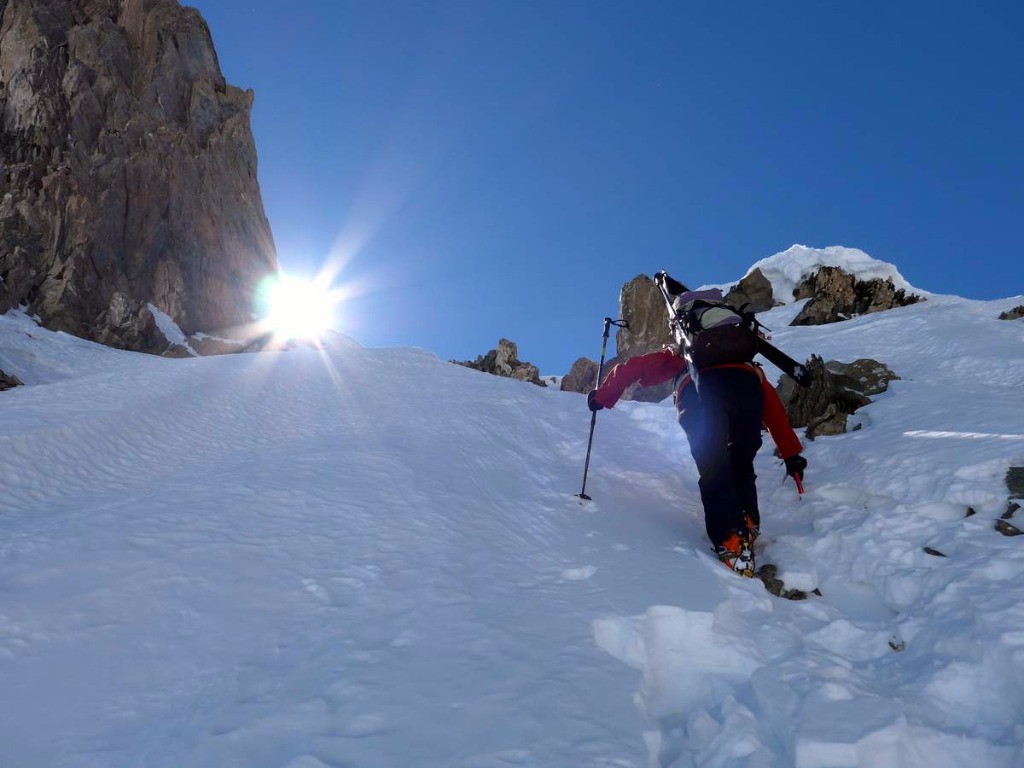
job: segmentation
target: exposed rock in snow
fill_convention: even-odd
[[[999,320],[1012,320],[1024,318],[1024,305],[1020,305],[1006,312],[1004,312],[999,315]]]
[[[888,366],[878,361],[866,358],[862,358],[849,363],[832,360],[826,362],[825,367],[832,375],[844,376],[857,382],[859,391],[868,396],[880,394],[887,390],[889,382],[901,379]]]
[[[535,384],[542,387],[547,387],[546,383],[541,380],[537,366],[519,360],[517,345],[508,339],[501,339],[496,349],[492,349],[485,355],[479,356],[473,361],[451,361],[457,364],[494,375],[510,378]]]
[[[1024,534],[1024,531],[1022,531],[1014,525],[1002,519],[996,521],[995,526],[996,530],[1003,535],[1008,537],[1017,536]]]
[[[122,292],[118,291],[113,293],[109,305],[99,318],[99,323],[94,329],[94,340],[111,347],[153,353],[159,353],[167,349],[170,341],[161,331],[155,316],[148,305]],[[79,335],[88,336],[88,332]]]
[[[792,426],[796,428],[807,427],[806,435],[810,440],[820,436],[846,433],[848,417],[859,408],[871,402],[863,390],[869,383],[842,373],[832,373],[820,356],[812,355],[806,366],[813,378],[810,388],[801,388],[791,379],[784,377],[778,389]],[[848,369],[856,372],[882,370],[892,373],[882,364],[872,360],[859,360]],[[884,376],[884,372],[873,384],[876,390]],[[845,364],[830,364],[838,370]]]
[[[854,316],[869,314],[916,303],[923,299],[915,294],[907,294],[905,290],[896,288],[891,278],[862,280],[838,267],[823,267],[797,288],[794,298],[798,300],[806,298],[811,299],[796,318],[792,321],[792,325],[820,325],[846,320]]]
[[[778,303],[774,298],[772,285],[760,268],[754,268],[737,284],[730,289],[725,297],[725,301],[738,308],[748,305],[747,309],[756,313],[769,310]]]
[[[760,313],[797,300],[814,297],[803,309],[794,325],[820,324],[914,303],[923,297],[907,294],[914,290],[893,265],[872,258],[862,251],[838,246],[818,249],[795,245],[785,251],[757,262],[737,284],[721,286],[727,293],[726,300],[737,306],[748,304],[753,311]],[[650,277],[641,274],[624,284],[620,292],[620,317],[628,322],[628,328],[620,328],[616,334],[616,357],[609,361],[608,368],[631,357],[659,350],[675,342],[668,325],[668,315],[660,292]],[[653,387],[632,387],[624,393],[623,399],[658,402],[672,394],[672,382]],[[579,383],[574,375],[562,387],[569,391],[589,391],[590,386]],[[573,364],[583,373],[582,362]]]
[[[562,390],[586,394],[594,389],[599,367],[598,363],[585,358],[580,358],[573,365],[569,373],[563,378],[560,385]],[[642,402],[660,402],[672,394],[674,384],[670,381],[660,385],[649,387],[643,387],[638,384],[634,384],[627,388],[620,400]],[[605,365],[602,374],[602,382],[606,379],[615,366],[622,362],[620,358],[616,357],[605,361]]]
[[[1009,490],[1011,499],[1016,498],[1024,499],[1024,467],[1012,466],[1007,470],[1006,480],[1006,484]]]
[[[628,327],[619,328],[616,333],[616,356],[606,368],[610,371],[613,364],[625,361],[632,357],[657,351],[674,342],[668,323],[668,314],[662,294],[650,277],[642,274],[625,283],[620,292],[620,317],[626,321]],[[647,402],[659,402],[672,394],[672,382],[668,382],[653,387],[631,386],[623,395],[623,399]]]
[[[169,348],[162,353],[163,357],[182,358],[199,356],[197,352],[193,349],[185,335],[171,317],[151,303],[146,306],[154,318],[157,326],[162,334],[170,344]]]
[[[573,363],[569,373],[562,378],[560,387],[561,391],[575,392],[585,394],[594,390],[599,367],[598,363],[586,358],[580,358]],[[610,365],[612,361],[605,361]]]
[[[17,376],[7,374],[0,369],[0,392],[8,390],[18,386],[22,386],[23,382],[20,381]]]
[[[854,276],[858,281],[891,280],[896,289],[910,293],[917,291],[902,276],[894,265],[874,259],[859,249],[835,246],[819,249],[795,244],[787,250],[757,262],[752,266],[747,275],[759,270],[773,287],[773,295],[776,302],[787,304],[793,301],[799,287],[823,267],[837,267]]]
[[[803,600],[807,599],[807,593],[802,590],[787,588],[785,584],[778,576],[778,566],[771,564],[767,564],[758,568],[757,576],[764,584],[766,589],[770,593],[777,596],[792,600]]]
[[[635,356],[658,350],[674,342],[668,323],[668,314],[663,297],[651,278],[643,273],[624,284],[620,292],[619,302],[621,319],[626,320],[627,326],[616,331],[616,357],[623,361]]]

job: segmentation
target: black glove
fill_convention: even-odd
[[[806,469],[808,462],[802,455],[796,454],[785,459],[786,470],[788,475],[802,481],[804,470]]]
[[[596,390],[590,391],[587,396],[587,400],[588,408],[593,412],[595,412],[603,409],[605,407],[596,401]]]

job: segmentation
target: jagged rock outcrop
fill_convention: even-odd
[[[159,330],[155,317],[147,304],[133,299],[118,291],[113,294],[106,310],[100,315],[95,340],[103,344],[116,347],[157,354],[167,348],[168,342]]]
[[[794,291],[794,299],[811,298],[792,325],[814,325],[840,321],[856,315],[877,312],[918,302],[924,298],[896,288],[892,280],[875,279],[863,281],[837,267],[822,267]],[[661,294],[653,280],[645,275],[639,275],[624,285],[620,293],[620,315],[630,326],[618,330],[616,335],[617,355],[608,365],[657,350],[674,343],[668,324],[668,314]],[[760,269],[754,269],[732,288],[725,298],[736,307],[745,304],[754,312],[762,312],[776,306],[772,285]],[[573,369],[582,376],[570,375],[562,382],[563,390],[588,392],[597,368],[594,363],[584,369],[578,360]],[[672,394],[672,381],[655,387],[645,388],[634,386],[624,394],[624,399],[630,399],[657,402]],[[844,406],[837,404],[831,419],[845,430]],[[858,366],[874,361],[856,361],[855,378],[868,380],[872,375],[870,371],[860,370]]]
[[[586,394],[594,389],[599,367],[598,363],[586,358],[580,358],[573,365],[569,373],[562,380],[560,387],[562,391],[568,391]],[[627,388],[620,399],[625,400],[644,402],[659,402],[672,394],[673,390],[673,381],[669,381],[660,385],[645,387],[635,384]],[[620,361],[618,356],[605,361],[605,365],[601,375],[602,384],[607,378],[609,374]]]
[[[517,345],[508,339],[501,339],[496,349],[492,349],[485,355],[477,357],[475,361],[450,361],[456,364],[494,375],[511,378],[535,384],[546,388],[546,383],[541,380],[537,366],[519,360]]]
[[[0,393],[18,386],[22,386],[23,384],[17,376],[10,375],[0,370]]]
[[[1024,305],[1020,305],[1006,312],[1001,313],[998,318],[1001,320],[1012,320],[1024,318]]]
[[[562,379],[560,386],[561,391],[575,392],[585,394],[595,389],[599,364],[587,358],[580,358],[573,363],[570,370]],[[606,369],[610,369],[611,361],[606,361]]]
[[[837,322],[859,315],[883,311],[897,307],[911,305],[924,299],[914,294],[907,295],[905,290],[896,288],[891,279],[885,280],[877,279],[862,281],[838,267],[822,267],[794,291],[794,299],[811,299],[790,325],[819,325]]]
[[[1024,499],[1024,467],[1012,466],[1008,468],[1005,480],[1010,495],[1010,499]]]
[[[666,345],[675,343],[668,325],[668,314],[662,294],[650,277],[640,274],[622,286],[619,297],[620,317],[627,322],[627,327],[618,329],[616,333],[616,357],[622,360],[661,349]]]
[[[1021,511],[1022,505],[1018,500],[1024,500],[1024,467],[1009,466],[1005,479],[1009,494],[1006,508],[999,520],[995,521],[995,529],[1005,536],[1016,536],[1024,534],[1022,530],[1008,521],[1014,518],[1017,512]]]
[[[773,293],[773,286],[760,269],[754,269],[726,294],[725,301],[737,308],[747,305],[747,309],[756,313],[767,311],[776,305]]]
[[[209,30],[199,13],[172,0],[0,0],[0,312],[25,303],[49,327],[124,348],[157,351],[166,345],[147,310],[150,302],[171,317],[186,334],[232,328],[250,321],[257,282],[278,266],[257,180],[255,147],[249,119],[253,95],[224,82]]]
[[[674,342],[668,323],[668,314],[662,294],[650,277],[642,274],[625,283],[620,292],[620,317],[627,321],[628,327],[618,329],[616,333],[616,358],[605,365],[609,371],[614,363],[625,361],[632,357],[659,350]],[[623,394],[623,399],[650,402],[660,402],[672,393],[672,381],[653,387],[632,386]]]
[[[809,388],[802,388],[788,377],[783,377],[778,388],[779,395],[786,409],[791,425],[796,428],[807,427],[806,435],[810,439],[825,435],[844,434],[847,430],[848,418],[859,408],[870,403],[869,393],[877,394],[886,390],[889,381],[899,378],[885,364],[869,359],[861,359],[849,364],[833,361],[826,362],[814,354],[807,362],[806,366],[814,380]]]

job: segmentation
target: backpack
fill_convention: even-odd
[[[673,301],[673,308],[681,324],[686,343],[686,351],[697,371],[720,365],[751,362],[758,350],[756,323],[751,313],[745,312],[745,306],[737,309],[726,303],[719,288],[700,291],[687,291]]]

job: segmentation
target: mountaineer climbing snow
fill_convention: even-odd
[[[807,464],[800,441],[792,429],[778,395],[753,357],[759,351],[756,321],[723,301],[721,290],[691,291],[662,272],[656,279],[670,307],[669,317],[679,343],[663,350],[636,357],[614,367],[605,381],[587,396],[591,412],[614,406],[628,387],[637,382],[649,387],[674,379],[674,398],[678,421],[685,432],[699,473],[699,485],[707,534],[719,559],[742,576],[755,576],[754,542],[761,531],[753,461],[761,445],[762,423],[768,429],[786,465],[786,471],[799,485]]]

